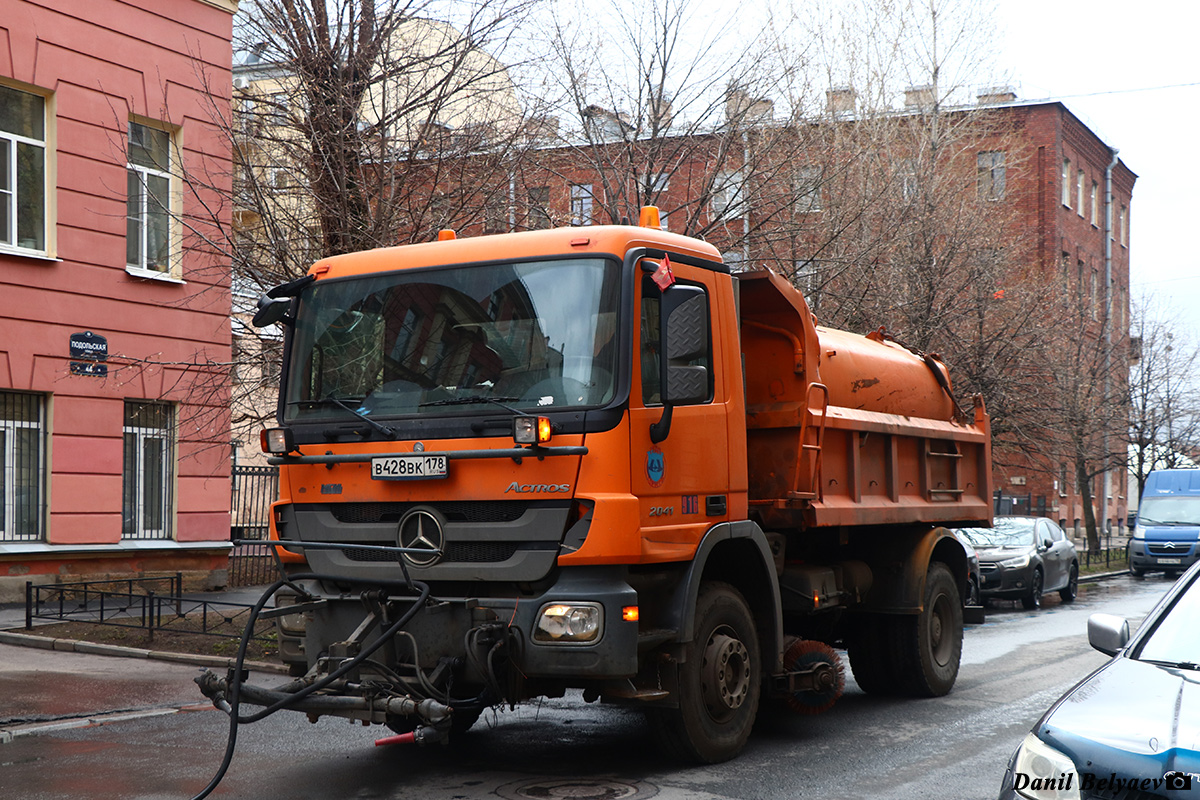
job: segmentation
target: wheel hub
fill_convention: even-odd
[[[701,673],[701,683],[705,705],[714,718],[719,719],[727,717],[743,705],[749,693],[751,682],[749,653],[745,645],[725,627],[714,632],[705,648]]]

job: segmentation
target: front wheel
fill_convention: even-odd
[[[951,690],[956,680],[960,662],[963,636],[962,599],[957,583],[946,565],[936,562],[930,564],[926,579],[923,607],[915,617],[903,617],[894,619],[898,673],[903,691],[911,696],[932,697],[945,695]]]
[[[692,641],[685,645],[683,662],[679,664],[679,709],[651,709],[649,717],[656,739],[667,753],[683,760],[711,763],[725,761],[737,755],[745,745],[756,717],[761,691],[762,665],[757,632],[749,607],[741,593],[728,584],[713,582],[702,586],[697,600]]]
[[[1026,609],[1031,610],[1037,609],[1041,607],[1042,596],[1043,592],[1043,577],[1040,569],[1035,569],[1031,581],[1029,591],[1021,599],[1022,606]]]

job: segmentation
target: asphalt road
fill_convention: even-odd
[[[882,699],[862,694],[848,674],[846,694],[832,711],[813,718],[765,708],[746,752],[732,763],[698,768],[671,763],[656,753],[641,715],[625,709],[585,704],[577,697],[523,706],[483,719],[463,741],[448,747],[372,746],[387,731],[327,718],[310,725],[302,715],[283,713],[240,729],[237,750],[229,773],[214,798],[419,798],[427,800],[486,798],[573,798],[703,800],[722,798],[951,798],[971,800],[995,797],[1007,758],[1033,722],[1057,696],[1106,660],[1086,643],[1086,616],[1097,611],[1122,614],[1137,622],[1169,586],[1159,574],[1144,579],[1121,578],[1083,586],[1078,601],[1068,607],[1052,596],[1038,613],[1002,602],[990,610],[987,624],[968,628],[958,685],[948,697],[929,700]],[[196,668],[144,661],[32,650],[0,645],[0,730],[18,721],[58,726],[0,744],[0,790],[7,796],[26,798],[190,798],[206,785],[220,763],[228,727],[225,716],[204,706],[191,680]],[[268,685],[279,676],[255,676]]]

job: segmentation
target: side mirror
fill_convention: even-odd
[[[1098,613],[1090,616],[1088,620],[1088,639],[1091,646],[1104,654],[1112,656],[1125,647],[1131,637],[1127,620],[1120,616]]]
[[[660,323],[662,348],[664,356],[660,363],[663,404],[686,404],[697,403],[707,399],[709,391],[708,367],[688,363],[708,353],[707,305],[705,292],[699,287],[675,285],[663,293]]]
[[[291,298],[273,298],[264,293],[257,301],[257,309],[252,319],[253,327],[262,328],[279,322],[285,318],[291,307]]]
[[[708,367],[689,363],[708,353],[708,314],[706,294],[700,287],[675,284],[663,291],[660,309],[660,340],[661,344],[660,375],[661,396],[664,407],[663,416],[649,428],[651,440],[656,444],[666,439],[670,431],[673,405],[703,402],[709,395],[709,372]]]
[[[1049,538],[1045,538],[1042,542],[1042,549],[1050,549],[1053,545],[1053,541]]]

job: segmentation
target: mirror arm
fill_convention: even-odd
[[[649,431],[652,443],[657,444],[662,442],[668,437],[671,425],[673,405],[670,403],[664,403],[664,408],[663,413],[659,421],[651,425]]]

